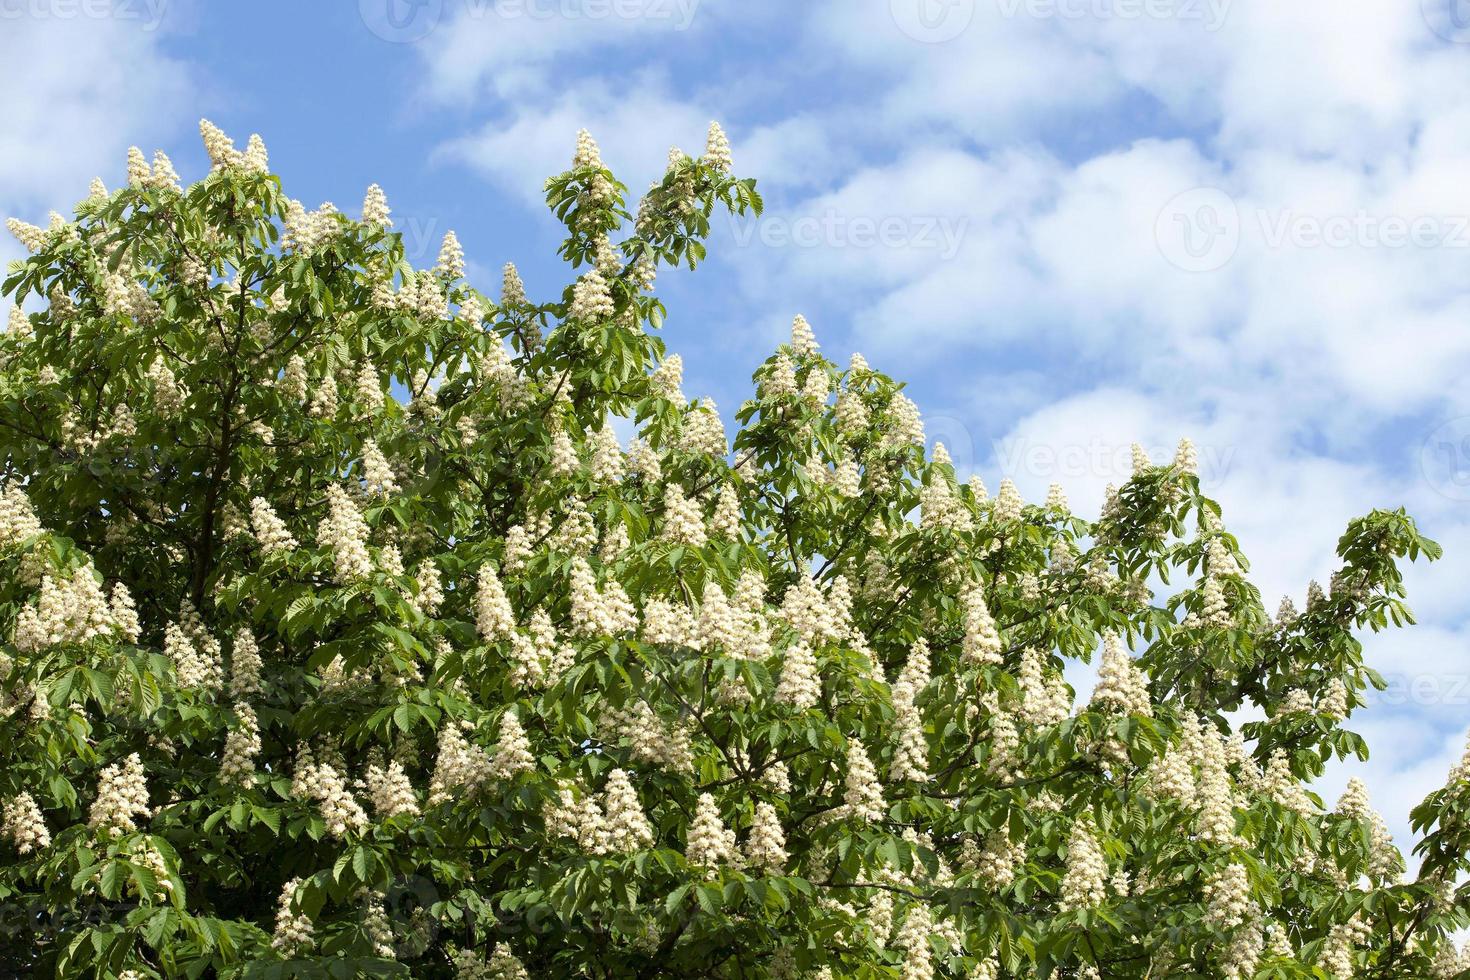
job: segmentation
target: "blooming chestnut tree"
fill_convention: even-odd
[[[1331,804],[1308,788],[1331,760],[1368,752],[1347,721],[1381,679],[1365,666],[1356,633],[1407,623],[1399,563],[1439,553],[1402,511],[1377,511],[1348,525],[1330,585],[1268,616],[1217,504],[1201,495],[1192,446],[1160,465],[1135,449],[1133,474],[1092,521],[1071,513],[1059,487],[1039,504],[958,476],[900,386],[855,355],[844,366],[825,357],[806,319],[758,370],[732,440],[714,403],[681,392],[681,363],[657,337],[666,309],[651,293],[658,267],[700,263],[715,211],[760,212],[754,182],[733,177],[728,142],[716,126],[701,157],[679,153],[636,207],[583,132],[570,169],[546,182],[575,280],[557,296],[530,297],[511,264],[495,297],[473,288],[452,233],[429,270],[410,267],[381,188],[370,187],[358,217],[287,198],[257,136],[244,149],[204,122],[211,172],[186,188],[166,155],[130,151],[126,188],[95,186],[71,219],[9,226],[32,253],[4,281],[15,307],[0,347],[0,972],[113,978],[237,976],[1004,978],[1449,978],[1467,973],[1451,935],[1468,924],[1470,761],[1418,809],[1418,873],[1412,877],[1359,782]],[[1099,658],[1097,687],[1079,703],[1061,668]]]

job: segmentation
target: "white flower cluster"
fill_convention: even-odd
[[[1335,924],[1330,929],[1321,949],[1319,964],[1326,972],[1338,978],[1352,978],[1358,976],[1354,954],[1355,948],[1371,936],[1372,930],[1361,918],[1359,914],[1355,914],[1348,922]]]
[[[488,642],[494,642],[511,638],[515,630],[515,616],[496,569],[491,564],[484,564],[478,573],[475,606],[477,628],[480,636]]]
[[[373,811],[379,820],[386,820],[399,815],[417,816],[420,812],[415,791],[401,762],[392,759],[385,767],[370,763],[365,773],[364,780]]]
[[[271,947],[283,957],[295,957],[310,950],[314,942],[314,929],[310,917],[296,910],[296,893],[302,884],[302,878],[293,878],[285,884],[279,898],[275,927],[271,942]]]
[[[258,496],[251,500],[250,523],[256,540],[264,556],[294,550],[299,545],[269,502]]]
[[[884,819],[886,808],[876,771],[864,746],[857,739],[849,739],[844,787],[843,804],[836,816],[849,817],[865,823],[873,823]]]
[[[1196,812],[1196,824],[1203,839],[1228,846],[1238,842],[1234,818],[1235,796],[1229,779],[1227,748],[1214,726],[1187,715],[1184,721],[1178,744],[1170,749],[1150,767],[1148,778],[1152,793],[1161,798],[1175,799]]]
[[[1003,827],[987,834],[983,848],[976,851],[972,870],[976,872],[978,883],[998,891],[1008,888],[1015,880],[1026,859],[1027,849],[1024,840],[1012,841],[1007,829]]]
[[[745,858],[752,867],[778,872],[783,869],[788,859],[785,837],[776,809],[771,803],[763,801],[757,804],[745,847]]]
[[[104,768],[99,776],[98,793],[89,810],[88,827],[113,837],[119,837],[138,830],[138,819],[150,816],[147,785],[141,758],[137,753],[131,753],[122,763],[114,763]]]
[[[897,743],[889,773],[890,779],[900,781],[926,782],[928,778],[928,746],[921,714],[915,702],[917,694],[911,681],[901,676],[892,687],[892,701],[895,713],[894,728],[897,735]]]
[[[968,591],[963,600],[965,607],[965,632],[963,642],[963,658],[965,663],[980,666],[998,666],[1003,663],[1001,639],[994,620],[985,601],[983,590],[978,585]]]
[[[637,632],[638,627],[637,611],[620,583],[610,578],[600,592],[590,566],[584,558],[576,557],[570,564],[570,613],[573,634],[581,636],[614,636]]]
[[[580,462],[570,434],[563,429],[559,428],[553,433],[549,456],[549,470],[551,477],[564,478],[572,476],[577,472]]]
[[[802,575],[783,597],[780,612],[782,620],[793,629],[802,640],[814,647],[823,643],[844,638],[847,631],[848,610],[842,607],[840,594],[835,597],[824,595],[817,583],[809,576]]]
[[[132,602],[125,589],[113,589],[119,605],[116,615],[97,580],[92,565],[86,564],[75,569],[69,577],[58,580],[48,575],[43,576],[36,601],[24,607],[17,616],[13,641],[17,649],[26,653],[36,652],[60,643],[83,643],[118,630],[120,613],[124,627],[135,629],[136,617],[132,610]]]
[[[163,854],[155,847],[150,839],[145,839],[141,846],[130,856],[131,863],[138,867],[147,869],[154,877],[157,891],[153,894],[144,894],[141,885],[138,881],[130,881],[128,887],[129,892],[144,900],[163,901],[173,892],[174,883]]]
[[[373,183],[367,188],[361,210],[361,221],[365,224],[392,227],[392,222],[385,192],[379,184]]]
[[[391,465],[378,446],[375,440],[369,439],[364,442],[362,452],[362,477],[364,490],[371,496],[390,496],[398,492],[399,488]]]
[[[1346,719],[1350,711],[1349,693],[1346,685],[1341,678],[1334,677],[1328,683],[1316,710],[1325,717],[1331,720],[1342,720]]]
[[[729,141],[721,126],[716,121],[711,121],[708,128],[706,147],[703,162],[723,173],[727,173],[731,171],[733,164]]]
[[[1024,723],[1043,727],[1057,724],[1066,719],[1071,709],[1071,694],[1060,672],[1048,672],[1046,660],[1050,659],[1035,649],[1027,649],[1022,652],[1019,673],[1019,680],[1023,697],[1018,715]]]
[[[585,853],[595,855],[608,854],[609,846],[603,808],[598,799],[578,786],[564,783],[558,787],[558,801],[546,805],[543,816],[548,833],[553,837],[570,838]]]
[[[585,273],[575,284],[568,316],[571,320],[589,322],[610,317],[615,314],[616,308],[606,280],[600,272],[594,268]]]
[[[923,529],[930,531],[942,531],[961,532],[969,529],[972,523],[969,510],[955,492],[947,477],[935,472],[930,478],[930,483],[922,488],[920,494],[920,522]],[[936,449],[943,449],[942,444],[936,444]]]
[[[741,509],[738,495],[733,485],[725,484],[717,498],[715,507],[709,523],[709,530],[714,537],[732,541],[739,540],[741,536]]]
[[[47,230],[13,217],[6,219],[6,226],[10,233],[30,252],[37,252],[46,246]]]
[[[503,268],[503,275],[501,299],[501,307],[507,309],[513,309],[529,305],[522,280],[513,262],[506,262]]]
[[[220,766],[220,778],[222,782],[248,786],[255,771],[254,757],[261,751],[260,731],[256,713],[248,702],[240,701],[233,705],[238,724],[227,735]]]
[[[676,353],[665,358],[650,376],[650,383],[653,389],[680,406],[686,402],[681,388],[683,369],[682,357]]]
[[[599,722],[599,730],[608,733],[602,737],[606,744],[626,743],[630,755],[633,760],[656,766],[675,773],[688,773],[693,771],[693,753],[688,730],[685,726],[665,724],[643,700],[631,700],[620,709],[610,709],[604,712]]]
[[[1304,815],[1314,812],[1315,807],[1305,790],[1291,770],[1289,759],[1283,749],[1275,749],[1268,761],[1262,784],[1269,797],[1282,806]]]
[[[452,722],[446,722],[439,731],[436,764],[430,781],[428,803],[432,806],[450,800],[458,789],[472,795],[493,779],[492,762],[488,753],[482,748],[468,742],[459,727]]]
[[[182,687],[199,689],[206,692],[217,692],[223,687],[224,681],[223,667],[218,644],[200,630],[194,631],[192,637],[187,623],[181,624],[169,624],[165,629],[164,652],[173,664],[178,684]]]
[[[368,817],[351,792],[345,779],[332,764],[309,762],[307,771],[302,772],[300,762],[294,778],[302,782],[309,796],[315,799],[329,835],[338,838],[345,836],[348,832],[361,833],[368,828]]]
[[[3,812],[0,816],[0,835],[11,842],[22,856],[49,847],[51,839],[40,808],[29,793],[23,792],[4,803]]]
[[[607,846],[610,850],[621,853],[631,853],[651,846],[654,841],[653,830],[641,805],[628,773],[621,769],[614,769],[609,774],[603,797]]]
[[[449,229],[442,240],[436,263],[433,270],[434,274],[451,280],[458,280],[463,278],[465,272],[464,251],[454,231]]]
[[[335,484],[329,484],[326,489],[328,513],[318,525],[317,540],[320,546],[330,548],[333,554],[335,579],[340,585],[370,577],[373,572],[373,564],[367,545],[369,531],[360,511],[342,488]]]
[[[1244,923],[1252,913],[1254,906],[1250,896],[1250,885],[1246,868],[1240,863],[1233,862],[1208,878],[1203,889],[1206,907],[1205,922],[1220,930],[1230,930]]]
[[[1122,645],[1117,633],[1109,632],[1104,636],[1103,652],[1097,680],[1089,703],[1100,711],[1151,716],[1152,708],[1145,676]]]
[[[289,203],[281,234],[281,247],[283,251],[309,254],[328,242],[343,228],[340,213],[331,202],[325,202],[314,211],[308,212],[300,201],[292,199]]]
[[[10,486],[0,493],[0,550],[13,548],[42,533],[43,528],[32,507],[29,498],[20,487]]]
[[[934,931],[931,913],[926,905],[920,902],[911,905],[897,936],[897,945],[903,950],[904,956],[899,973],[900,980],[933,980],[935,973],[932,951],[929,940]]]
[[[456,980],[529,980],[529,976],[520,960],[503,943],[493,946],[490,957],[486,960],[473,950],[459,950],[451,954]]]
[[[241,628],[235,635],[231,660],[231,672],[229,692],[232,697],[240,698],[259,693],[262,689],[261,671],[262,663],[256,639],[250,630]]]
[[[1365,784],[1357,777],[1351,777],[1336,806],[1335,812],[1339,815],[1350,819],[1362,821],[1368,826],[1370,857],[1366,872],[1371,879],[1395,883],[1398,875],[1403,870],[1403,860],[1382,817],[1371,805]]]
[[[626,471],[626,466],[621,447],[610,420],[604,419],[603,424],[593,436],[593,449],[590,465],[590,473],[593,480],[602,485],[611,486],[621,481]]]
[[[698,799],[694,816],[689,826],[685,855],[690,864],[711,868],[734,860],[737,856],[736,843],[736,834],[725,825],[711,793],[702,793]]]
[[[496,747],[490,758],[489,775],[494,779],[505,780],[512,779],[517,773],[534,771],[535,763],[528,739],[514,710],[504,712],[501,719]]]
[[[107,274],[104,282],[103,309],[109,316],[130,317],[139,323],[150,323],[159,315],[160,309],[144,285],[135,278],[135,273],[130,265],[125,261],[118,269]],[[156,375],[151,372],[148,376],[155,384],[154,390],[159,412],[166,413],[176,409],[182,402],[183,394],[182,389],[172,386],[172,372],[165,376],[161,371]],[[157,383],[161,377],[165,380],[164,389],[160,395]]]
[[[758,380],[758,393],[763,400],[776,401],[795,396],[797,389],[797,377],[790,356],[783,350],[776,353],[769,364],[761,373]]]
[[[1002,523],[1009,523],[1021,520],[1024,502],[1018,490],[1012,480],[1008,477],[1002,480],[992,508],[992,516],[995,521]]]
[[[723,424],[714,401],[707,397],[690,404],[684,419],[678,446],[686,452],[722,457],[728,452],[728,445]]]
[[[901,392],[893,395],[886,411],[883,425],[885,446],[891,449],[900,449],[912,446],[921,446],[925,443],[924,426],[917,405]]]
[[[396,946],[392,925],[387,913],[385,899],[381,893],[363,891],[361,895],[363,903],[362,914],[363,929],[369,938],[373,954],[378,957],[391,959],[395,957]]]
[[[780,679],[775,694],[776,702],[788,705],[799,711],[804,711],[817,705],[820,700],[822,688],[818,664],[810,645],[799,637],[784,650]]]
[[[1095,830],[1089,818],[1083,818],[1075,822],[1068,840],[1064,875],[1059,896],[1058,907],[1061,912],[1075,911],[1092,908],[1102,903],[1106,898],[1107,865],[1102,851],[1095,836]]]
[[[546,681],[548,673],[560,673],[560,668],[569,665],[576,655],[573,651],[569,656],[562,653],[567,648],[558,645],[555,628],[545,610],[539,608],[533,613],[527,631],[518,631],[512,634],[509,656],[510,670],[509,679],[512,684],[521,688],[539,687]]]
[[[336,378],[328,374],[316,380],[308,400],[308,412],[313,418],[330,419],[334,417],[340,406],[339,390]]]

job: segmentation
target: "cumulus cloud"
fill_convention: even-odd
[[[115,185],[123,169],[127,146],[171,135],[190,79],[190,68],[161,52],[163,23],[144,13],[152,7],[120,5],[114,8],[93,7],[97,12],[111,9],[114,15],[69,17],[36,15],[6,19],[0,34],[0,78],[9,97],[0,125],[0,212],[43,225],[50,208],[67,214],[74,203],[85,196],[89,178],[102,173]],[[18,258],[22,250],[7,234],[0,243],[0,262]]]

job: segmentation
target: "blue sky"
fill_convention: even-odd
[[[0,74],[9,97],[0,125],[0,211],[38,222],[82,197],[91,175],[120,184],[127,145],[166,149],[187,179],[204,172],[196,122],[206,115],[239,140],[260,131],[292,196],[354,212],[368,183],[382,184],[418,263],[430,265],[444,230],[459,233],[477,283],[493,293],[503,261],[517,261],[534,295],[561,289],[557,225],[540,204],[541,179],[568,166],[577,128],[591,129],[610,164],[635,193],[660,174],[670,144],[698,152],[710,118],[730,131],[738,173],[758,177],[769,211],[758,224],[716,223],[710,261],[697,274],[661,273],[669,345],[686,358],[686,391],[713,396],[728,415],[745,395],[749,374],[802,311],[837,360],[856,350],[910,385],[934,436],[993,487],[1010,475],[1031,500],[1062,481],[1077,511],[1095,514],[1106,484],[1126,479],[1131,441],[1164,453],[1184,434],[1200,443],[1204,478],[1245,547],[1269,604],[1331,574],[1334,542],[1348,519],[1375,506],[1408,506],[1448,558],[1410,573],[1418,628],[1368,640],[1369,660],[1395,681],[1389,695],[1353,719],[1376,749],[1373,762],[1336,769],[1321,788],[1333,797],[1349,773],[1361,771],[1403,844],[1408,810],[1459,757],[1470,710],[1470,394],[1470,181],[1470,12],[1457,0],[1346,4],[1314,0],[421,0],[224,5],[172,0],[0,0]]]

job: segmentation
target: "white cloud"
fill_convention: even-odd
[[[625,46],[652,39],[668,43],[700,32],[717,14],[696,0],[619,0],[615,3],[582,5],[534,0],[465,0],[452,17],[441,22],[419,45],[427,71],[426,90],[433,99],[453,103],[469,103],[486,93],[506,98],[533,98],[537,93],[564,88],[555,81],[572,67],[592,63]]]
[[[0,76],[7,94],[6,111],[0,121],[0,182],[8,208],[61,208],[85,197],[88,180],[99,172],[119,173],[129,143],[145,143],[174,129],[171,114],[187,91],[189,69],[159,51],[160,33],[144,29],[144,21],[111,17],[66,19],[25,17],[5,20],[0,36]]]
[[[661,177],[666,167],[668,146],[678,144],[694,155],[703,151],[709,113],[661,93],[652,81],[625,98],[594,90],[569,91],[548,105],[516,107],[508,118],[485,123],[479,130],[442,145],[437,155],[465,163],[535,208],[543,202],[542,185],[547,177],[570,167],[577,130],[587,128],[599,142],[605,164],[629,186],[630,197],[636,198],[648,183]]]
[[[104,174],[113,185],[124,168],[127,147],[133,143],[147,145],[173,131],[177,111],[188,89],[189,68],[160,52],[159,23],[150,17],[25,17],[6,19],[0,34],[0,80],[7,94],[5,113],[0,118],[0,214],[44,225],[48,209],[69,215],[71,206],[85,197],[91,177]],[[20,257],[24,251],[8,234],[0,235],[0,266]],[[143,13],[144,6],[116,9]]]

